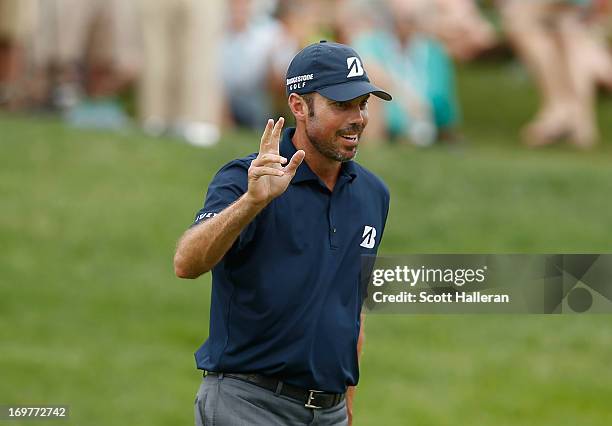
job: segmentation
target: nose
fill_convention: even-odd
[[[359,105],[356,105],[351,111],[350,124],[352,125],[365,126],[367,123],[367,109],[363,108]]]

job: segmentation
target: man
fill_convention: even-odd
[[[351,419],[351,388],[358,380],[358,341],[362,322],[360,316],[365,291],[360,285],[361,255],[374,255],[378,248],[388,212],[389,194],[382,180],[354,162],[361,134],[367,123],[367,103],[370,93],[389,101],[391,96],[371,84],[356,52],[348,46],[323,41],[305,48],[294,57],[287,71],[288,102],[296,121],[296,128],[288,129],[281,135],[284,120],[269,120],[262,137],[259,153],[230,162],[219,171],[210,184],[204,207],[197,215],[195,223],[179,241],[174,262],[176,275],[182,278],[195,278],[212,269],[213,281],[209,338],[196,353],[197,367],[207,372],[197,395],[195,408],[196,424],[239,425],[346,425]]]

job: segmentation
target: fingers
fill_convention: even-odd
[[[271,167],[267,167],[263,166],[264,167],[251,167],[249,170],[249,177],[254,179],[258,179],[263,176],[282,176],[286,173],[283,169],[279,169]]]
[[[283,126],[284,126],[284,118],[280,117],[274,127],[272,133],[271,142],[270,140],[271,147],[275,150],[273,151],[277,153],[279,152],[279,148],[280,138]]]
[[[284,157],[279,155],[271,154],[262,154],[260,153],[257,158],[254,159],[251,164],[256,167],[267,165],[276,164],[285,164],[288,160]]]
[[[285,172],[294,175],[297,169],[304,159],[305,157],[305,152],[302,150],[298,150],[292,157],[288,165],[284,168]]]
[[[259,152],[265,152],[265,149],[269,139],[274,125],[274,121],[272,119],[268,119],[264,132],[261,138]]]
[[[278,154],[279,148],[280,137],[284,123],[284,118],[280,117],[276,123],[271,119],[268,120],[267,124],[261,139],[260,148],[259,153],[271,153]]]
[[[268,175],[271,176],[283,176],[286,174],[293,176],[305,157],[305,152],[302,150],[298,150],[292,157],[286,167],[282,168],[272,167],[277,164],[283,164],[287,162],[287,159],[281,156],[272,154],[264,154],[252,161],[249,171],[249,177],[255,179]]]

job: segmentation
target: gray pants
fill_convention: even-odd
[[[345,401],[330,409],[313,409],[305,408],[301,403],[244,381],[228,377],[216,376],[205,376],[195,398],[195,426],[295,426],[299,425],[338,426],[348,426],[346,405]]]

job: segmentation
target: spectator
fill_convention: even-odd
[[[492,26],[480,13],[474,0],[433,0],[434,8],[428,20],[424,23],[427,32],[437,37],[445,46],[448,52],[455,58],[461,60],[471,60],[482,52],[494,46],[496,42],[496,35]]]
[[[220,17],[224,16],[224,0],[139,0],[143,27],[144,49],[144,64],[139,93],[139,115],[146,132],[156,135],[170,132],[197,146],[208,146],[217,142],[220,136],[219,126],[221,122],[222,94],[219,83],[218,60],[222,29],[222,23]],[[248,69],[250,65],[246,61],[240,68]]]
[[[374,13],[378,2],[371,0],[335,0],[332,12],[332,20],[331,24],[336,42],[346,44],[350,44],[360,33],[368,33],[380,27],[386,27],[388,24],[388,20],[384,20],[381,13]]]
[[[253,10],[253,2],[249,0],[230,0],[227,26],[221,42],[221,65],[223,86],[225,93],[228,113],[232,122],[238,126],[254,129],[259,129],[265,126],[266,121],[271,115],[273,110],[271,97],[267,90],[274,46],[281,38],[282,30],[278,22],[265,15],[256,17]]]
[[[612,92],[612,55],[610,51],[606,37],[609,39],[612,34],[612,0],[594,0],[592,11],[589,17],[589,24],[592,28],[591,37],[588,38],[588,45],[585,49],[593,62],[593,68],[597,84],[611,92]]]
[[[518,0],[508,0],[501,3],[502,12],[507,33],[515,48],[533,76],[541,98],[540,108],[535,118],[524,128],[523,137],[526,143],[531,146],[539,146],[549,144],[565,138],[578,147],[587,148],[595,144],[598,137],[595,106],[596,86],[598,79],[610,82],[612,67],[609,54],[599,41],[595,39],[588,22],[585,17],[591,2],[587,0],[556,0],[532,2],[526,2]]]
[[[10,109],[15,109],[23,105],[26,99],[23,77],[26,67],[26,45],[34,30],[37,4],[35,0],[0,0],[0,106],[5,106]]]
[[[326,6],[315,0],[279,0],[275,14],[279,27],[279,34],[275,39],[271,50],[269,67],[270,77],[268,84],[268,91],[273,95],[273,109],[282,115],[289,115],[285,87],[286,71],[293,57],[299,51],[308,45],[329,37],[323,33],[322,8]]]
[[[387,4],[390,28],[380,26],[372,30],[366,30],[353,39],[353,44],[369,64],[369,73],[384,86],[391,87],[395,95],[395,101],[384,106],[384,111],[372,110],[370,114],[372,128],[377,129],[377,133],[369,133],[374,138],[389,137],[396,140],[408,140],[418,145],[428,145],[437,140],[456,141],[456,126],[458,122],[458,108],[455,94],[453,65],[442,45],[430,36],[424,33],[423,26],[429,6],[427,2],[398,0],[390,0]]]
[[[137,74],[139,65],[137,40],[135,30],[135,16],[132,3],[118,0],[40,0],[39,28],[33,42],[37,68],[49,71],[48,77],[50,84],[52,106],[63,111],[69,123],[79,126],[105,128],[120,128],[127,124],[127,116],[116,99],[117,94],[131,82]]]

